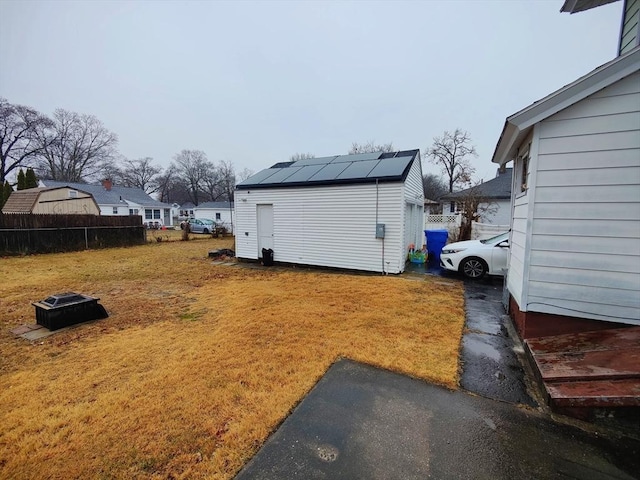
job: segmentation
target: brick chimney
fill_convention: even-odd
[[[113,184],[111,180],[109,179],[104,179],[102,182],[102,186],[106,189],[104,190],[110,191],[112,187]]]

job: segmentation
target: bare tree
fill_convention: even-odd
[[[441,167],[443,173],[448,181],[449,192],[453,192],[455,186],[463,186],[471,183],[471,177],[476,169],[471,165],[469,157],[478,157],[474,146],[470,145],[471,141],[468,132],[457,129],[452,133],[447,131],[440,137],[435,137],[432,145],[427,151],[427,155],[432,163]]]
[[[76,113],[57,108],[53,116],[53,126],[49,128],[42,128],[38,130],[38,137],[40,144],[39,159],[38,164],[41,177],[62,181],[79,182],[92,178],[100,174],[105,165],[114,158],[116,152],[117,136],[106,128],[95,116]]]
[[[423,176],[423,185],[425,198],[432,200],[437,200],[443,195],[448,193],[448,189],[442,178],[437,175],[428,173]]]
[[[158,187],[158,198],[161,202],[170,203],[176,202],[179,203],[183,203],[189,199],[188,190],[177,173],[177,168],[175,164],[171,164],[164,172],[157,177]]]
[[[394,150],[392,142],[386,144],[376,145],[373,140],[367,142],[362,144],[358,144],[357,142],[353,142],[348,154],[368,153],[381,152],[391,152]]]
[[[236,183],[236,178],[235,169],[233,163],[225,161],[221,161],[219,167],[218,167],[220,175],[221,189],[225,201],[232,202]]]
[[[497,204],[491,199],[482,194],[480,185],[482,184],[478,183],[472,187],[459,193],[455,200],[457,205],[457,209],[461,215],[461,224],[456,241],[469,240],[471,237],[473,222],[476,222],[483,217],[494,214],[497,210]]]
[[[180,176],[187,185],[190,199],[197,206],[203,197],[204,185],[204,181],[211,172],[211,164],[208,160],[206,155],[203,151],[195,150],[182,150],[180,153],[174,156],[175,166],[176,173]]]
[[[158,177],[162,172],[162,168],[158,166],[153,165],[153,160],[150,156],[132,160],[124,158],[121,160],[122,166],[119,175],[119,179],[123,186],[139,188],[145,191],[145,193],[150,194],[157,192],[160,187],[158,181]]]
[[[203,179],[203,186],[205,191],[208,196],[210,201],[218,201],[223,195],[221,174],[218,168],[215,167],[213,163],[209,163],[207,171],[205,176]]]
[[[296,154],[291,155],[289,159],[289,160],[293,162],[306,159],[315,158],[315,155],[311,153],[294,153]]]
[[[254,173],[254,171],[250,169],[246,168],[245,168],[236,174],[237,180],[239,182],[241,182],[252,176]]]
[[[37,138],[37,131],[51,127],[52,123],[50,119],[35,110],[25,106],[11,104],[5,99],[0,97],[0,185],[4,185],[7,175],[19,167],[23,166],[40,151],[41,146]]]

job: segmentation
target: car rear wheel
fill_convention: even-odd
[[[467,278],[475,280],[484,277],[488,270],[488,266],[481,258],[475,257],[471,257],[466,259],[461,263],[460,268],[460,272]]]

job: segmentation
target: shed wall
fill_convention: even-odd
[[[32,213],[37,214],[84,214],[99,215],[100,211],[92,197],[83,192],[77,192],[77,198],[69,198],[69,189],[57,189],[49,191],[42,191],[33,207]]]
[[[247,190],[236,190],[235,195],[236,221],[236,254],[239,258],[258,259],[257,218],[257,204],[272,204],[274,221],[273,241],[274,261],[281,262],[380,272],[399,273],[404,270],[405,256],[403,224],[404,218],[403,183],[380,183],[376,194],[376,184]],[[375,237],[375,223],[385,223],[386,233],[384,241]],[[378,207],[376,216],[376,198]]]

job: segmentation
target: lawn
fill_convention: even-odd
[[[206,256],[210,249],[232,246],[232,239],[214,239],[200,235],[188,242],[152,239],[146,246],[0,259],[0,478],[118,478],[232,478],[338,357],[346,357],[455,388],[458,380],[458,354],[464,319],[462,285],[430,277],[375,276],[290,269],[215,266]],[[14,337],[9,329],[34,322],[34,309],[29,303],[63,291],[74,291],[99,297],[111,317],[69,329],[36,342]]]

